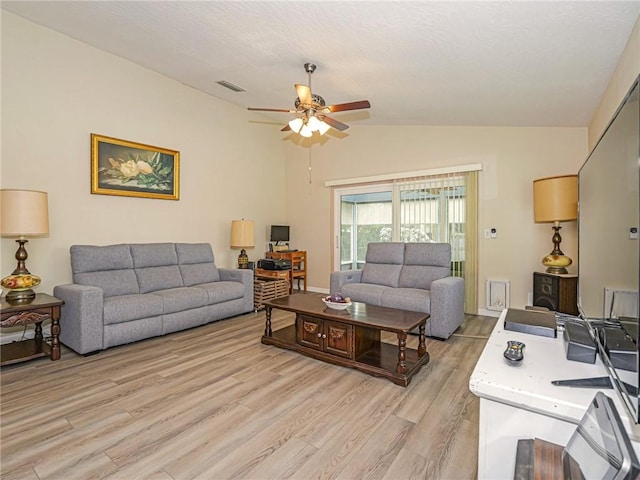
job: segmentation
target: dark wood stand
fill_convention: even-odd
[[[61,308],[64,302],[52,296],[38,292],[35,297],[30,303],[10,304],[3,297],[0,302],[0,327],[11,327],[35,324],[35,337],[31,339],[4,344],[0,350],[0,366],[11,364],[45,356],[50,356],[52,361],[60,358],[59,336],[60,328],[59,323]],[[42,322],[51,319],[51,345],[44,341],[42,331]]]
[[[578,279],[577,275],[564,275],[536,272],[534,272],[533,305],[536,306],[546,307],[550,310],[577,316],[579,314],[577,306],[577,285]]]
[[[425,341],[425,327],[429,314],[374,306],[355,302],[346,310],[331,310],[321,302],[322,294],[297,294],[264,302],[266,309],[266,324],[262,343],[292,350],[311,357],[331,363],[357,369],[369,374],[386,378],[397,384],[405,387],[410,383],[411,379],[429,359]],[[296,313],[295,323],[273,332],[271,326],[271,316],[273,308],[289,311]],[[407,332],[419,327],[419,345],[417,350],[406,347]],[[398,341],[397,346],[380,341],[380,331],[388,331],[396,333]]]

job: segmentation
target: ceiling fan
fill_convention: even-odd
[[[311,75],[317,68],[315,64],[305,62],[304,67],[308,75],[308,85],[294,84],[298,96],[295,101],[295,110],[287,109],[259,108],[247,107],[252,111],[264,111],[290,113],[297,114],[295,118],[282,128],[281,131],[293,131],[305,137],[311,137],[314,131],[318,131],[321,136],[332,127],[340,131],[345,130],[350,127],[346,124],[327,116],[328,113],[335,113],[345,111],[370,108],[370,101],[364,100],[332,105],[326,105],[325,100],[319,95],[311,93]]]

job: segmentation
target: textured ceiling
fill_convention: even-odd
[[[329,104],[368,99],[372,105],[371,110],[335,114],[335,118],[351,124],[566,126],[586,126],[592,117],[640,13],[640,1],[444,1],[312,1],[251,2],[247,1],[102,1],[2,1],[2,8],[59,32],[163,74],[209,94],[241,106],[292,108],[296,96],[293,83],[308,83],[303,64],[311,61],[319,66],[312,78],[312,92],[322,95]],[[237,94],[215,83],[223,79],[247,90]],[[291,116],[281,113],[267,116],[285,123]]]

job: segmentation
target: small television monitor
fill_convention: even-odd
[[[275,242],[277,246],[281,242],[289,242],[289,237],[290,227],[282,225],[272,225],[270,233],[270,241]]]

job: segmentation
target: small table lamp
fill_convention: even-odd
[[[534,206],[534,219],[536,223],[553,223],[554,234],[552,238],[554,245],[553,251],[542,259],[542,264],[547,267],[546,273],[563,274],[568,273],[566,267],[572,264],[572,259],[564,254],[560,249],[561,237],[559,232],[560,228],[560,222],[577,220],[578,211],[578,175],[567,175],[533,180]]]
[[[233,220],[231,227],[231,248],[237,249],[240,248],[241,252],[238,258],[238,267],[244,269],[248,268],[248,258],[245,248],[254,248],[254,221],[248,221],[244,220]]]
[[[46,236],[49,232],[48,205],[48,196],[46,192],[25,190],[4,189],[0,191],[0,233],[5,237],[19,237],[16,241],[19,245],[15,257],[17,261],[17,267],[12,274],[0,280],[1,287],[9,291],[5,299],[11,303],[27,303],[35,298],[35,292],[31,289],[41,283],[41,278],[30,273],[25,266],[25,262],[28,257],[25,245],[28,241],[25,237]]]

